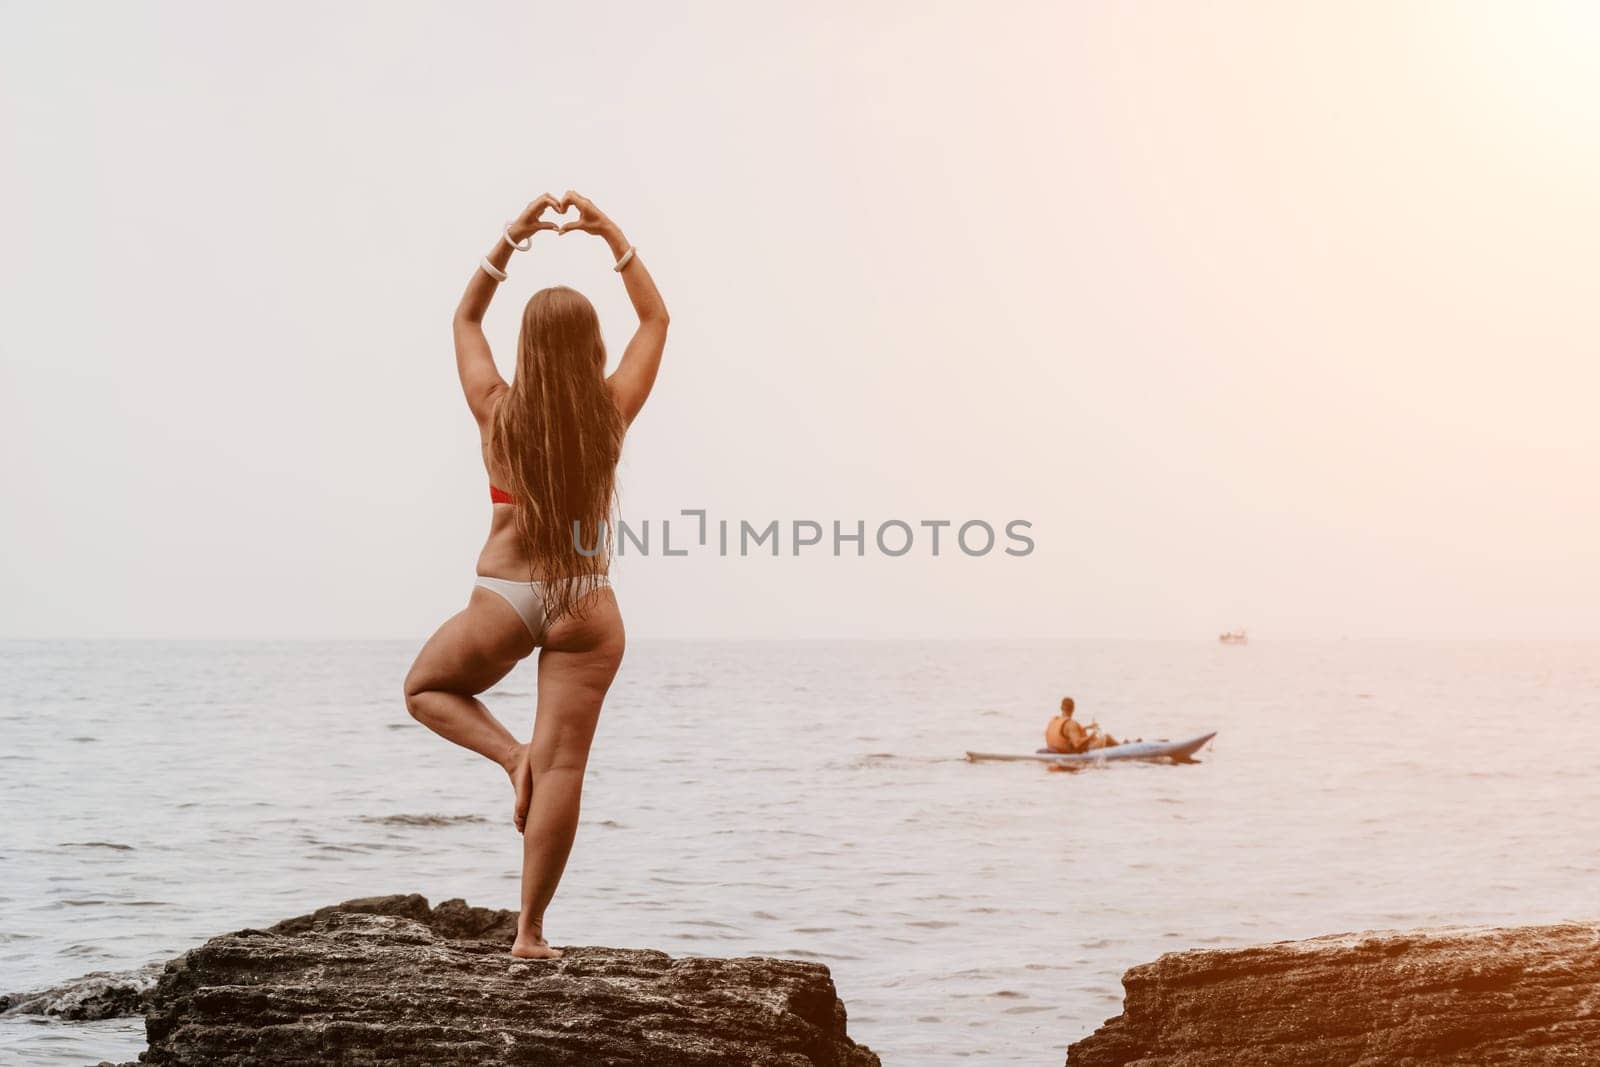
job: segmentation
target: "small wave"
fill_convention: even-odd
[[[88,841],[86,842],[72,842],[62,843],[59,847],[68,848],[104,848],[122,851],[134,851],[134,846],[114,842],[96,841]]]
[[[97,958],[103,958],[108,959],[113,958],[114,954],[106,950],[102,945],[95,943],[76,943],[61,950],[61,955],[72,957]]]
[[[823,765],[831,769],[842,767],[852,770],[882,767],[886,765],[933,765],[954,762],[967,762],[963,756],[940,756],[914,755],[898,753],[875,752],[855,757],[847,762],[829,762]]]
[[[358,821],[368,824],[411,827],[441,827],[461,824],[482,823],[489,821],[483,816],[476,814],[446,815],[439,814],[397,814],[384,816],[360,816]]]

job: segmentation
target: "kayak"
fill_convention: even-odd
[[[1044,752],[1024,754],[1011,754],[967,752],[965,757],[970,761],[1030,761],[1057,764],[1097,763],[1101,761],[1187,759],[1217,736],[1214,731],[1193,738],[1175,741],[1167,740],[1145,741],[1121,744],[1080,754]]]

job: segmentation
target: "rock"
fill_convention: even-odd
[[[1068,1049],[1068,1067],[1248,1067],[1252,1065],[1333,1065],[1536,1064],[1600,1064],[1600,923],[1544,926],[1342,935],[1235,950],[1204,950],[1169,954],[1125,972],[1124,1012]]]
[[[69,1021],[91,1021],[144,1014],[148,998],[163,970],[163,963],[155,962],[129,972],[92,972],[55,987],[29,992],[0,995],[0,1013],[45,1015]],[[273,932],[297,932],[309,929],[314,921],[340,911],[393,915],[416,919],[446,938],[491,940],[509,945],[515,937],[516,911],[470,907],[457,898],[430,909],[427,900],[419,894],[396,895],[351,900],[277,923],[268,929]]]
[[[656,951],[574,946],[558,961],[517,961],[508,955],[516,914],[447,902],[433,909],[416,895],[358,900],[280,923],[268,930],[246,930],[213,939],[166,965],[145,1016],[150,1045],[140,1062],[171,1067],[309,1067],[327,1064],[534,1065],[742,1065],[870,1067],[880,1060],[846,1035],[846,1014],[826,967],[814,963],[764,958],[673,958]]]
[[[156,962],[134,971],[122,972],[93,972],[61,985],[38,991],[0,996],[0,1013],[43,1015],[71,1021],[91,1021],[141,1014],[163,966]]]
[[[510,945],[515,939],[517,911],[472,907],[460,899],[450,899],[431,909],[425,897],[419,894],[395,895],[355,899],[319,909],[311,914],[284,920],[268,928],[272,933],[296,933],[310,929],[315,922],[338,912],[389,915],[412,919],[425,925],[442,937],[460,940],[487,940]]]

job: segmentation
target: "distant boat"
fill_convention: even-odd
[[[1240,629],[1221,633],[1218,637],[1219,642],[1225,645],[1244,645],[1248,644],[1248,637],[1245,629],[1241,628]]]

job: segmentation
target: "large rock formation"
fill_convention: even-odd
[[[1355,1065],[1514,1064],[1600,1064],[1600,924],[1565,924],[1523,928],[1345,935],[1234,950],[1203,950],[1169,954],[1125,973],[1124,1013],[1069,1048],[1069,1067],[1215,1067]]]
[[[314,1067],[330,1064],[531,1065],[830,1065],[868,1067],[880,1061],[846,1036],[846,1015],[826,966],[767,958],[673,958],[657,951],[578,947],[556,961],[517,961],[508,954],[516,914],[448,902],[432,909],[415,895],[353,901],[259,931],[247,930],[215,938],[168,964],[151,996],[146,1018],[150,1047],[140,1062],[171,1067]]]

